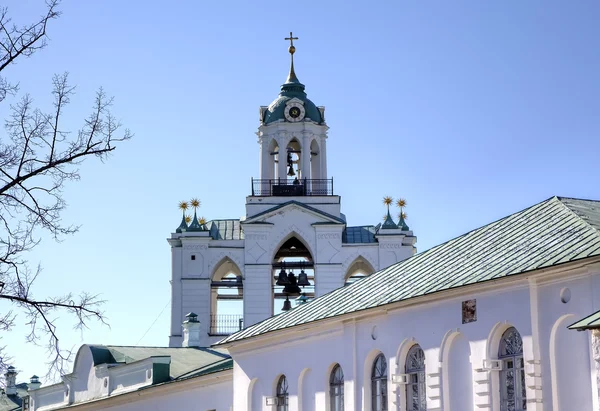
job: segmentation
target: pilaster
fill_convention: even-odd
[[[316,236],[316,240],[315,273],[315,297],[318,297],[342,286],[343,286],[344,274],[342,270],[343,255],[342,250],[342,237],[343,225],[339,224],[321,224],[314,225]]]
[[[529,411],[542,411],[543,407],[542,376],[540,346],[539,316],[538,286],[534,279],[529,279],[530,303],[531,327],[531,338],[523,338],[523,344],[525,367],[525,378],[527,401]]]
[[[246,277],[244,283],[244,326],[247,327],[263,320],[271,316],[273,311],[273,297],[272,290],[273,286],[272,269],[270,264],[254,264],[245,266],[245,271]]]
[[[594,329],[591,333],[591,342],[593,361],[594,365],[593,370],[594,375],[593,378],[595,382],[596,390],[594,396],[596,397],[594,402],[600,403],[600,329]]]

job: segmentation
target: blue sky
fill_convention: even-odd
[[[258,108],[273,101],[288,73],[287,34],[297,35],[296,72],[313,102],[325,106],[329,128],[328,169],[350,225],[379,223],[385,211],[380,199],[385,195],[407,198],[408,224],[418,238],[419,251],[555,195],[600,199],[598,154],[600,147],[600,47],[600,3],[596,1],[412,1],[263,3],[249,2],[78,1],[65,0],[62,5],[63,16],[49,25],[50,40],[48,48],[4,72],[9,79],[20,82],[22,93],[30,93],[40,107],[49,107],[52,74],[68,71],[77,91],[63,123],[75,132],[91,108],[94,90],[101,86],[115,98],[114,112],[135,134],[135,138],[120,147],[105,165],[93,158],[81,165],[81,181],[67,185],[64,195],[70,206],[63,215],[64,222],[82,224],[80,232],[58,244],[46,238],[28,259],[45,267],[38,284],[38,296],[83,290],[99,293],[105,300],[110,328],[94,324],[83,335],[72,331],[70,322],[59,319],[64,345],[76,347],[83,343],[166,345],[168,341],[170,284],[170,250],[166,239],[181,221],[176,202],[198,196],[203,201],[199,214],[209,219],[242,217],[251,177],[258,177]],[[45,373],[44,350],[22,345],[25,337],[19,328],[0,341],[12,351],[21,379]],[[25,22],[43,12],[42,0],[7,0],[15,20]],[[5,101],[0,110],[3,119],[9,107]]]

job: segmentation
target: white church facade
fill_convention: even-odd
[[[172,308],[168,347],[81,346],[71,373],[58,383],[44,387],[31,383],[24,409],[42,411],[63,409],[132,411],[145,410],[250,411],[479,411],[600,411],[600,276],[600,201],[554,197],[415,255],[416,238],[401,216],[396,222],[389,213],[383,225],[348,226],[327,170],[325,109],[310,102],[293,69],[293,43],[291,72],[275,102],[259,111],[260,175],[246,200],[246,216],[241,219],[207,221],[183,218],[180,226],[169,238],[172,262]]]

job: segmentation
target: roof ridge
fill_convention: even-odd
[[[600,205],[600,201],[596,200],[580,199],[579,198],[565,197],[554,196],[555,199],[565,208],[579,220],[583,222],[586,226],[590,228],[596,232],[600,235],[600,229],[591,224],[584,218],[572,209],[566,204],[561,200],[564,199],[580,201],[587,201],[597,203]]]

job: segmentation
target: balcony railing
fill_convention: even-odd
[[[256,179],[252,178],[252,196],[326,196],[333,195],[333,178],[329,179],[304,179],[300,180],[282,179]]]
[[[243,329],[243,315],[227,314],[212,314],[211,318],[209,334],[217,336],[224,336],[232,334]]]

